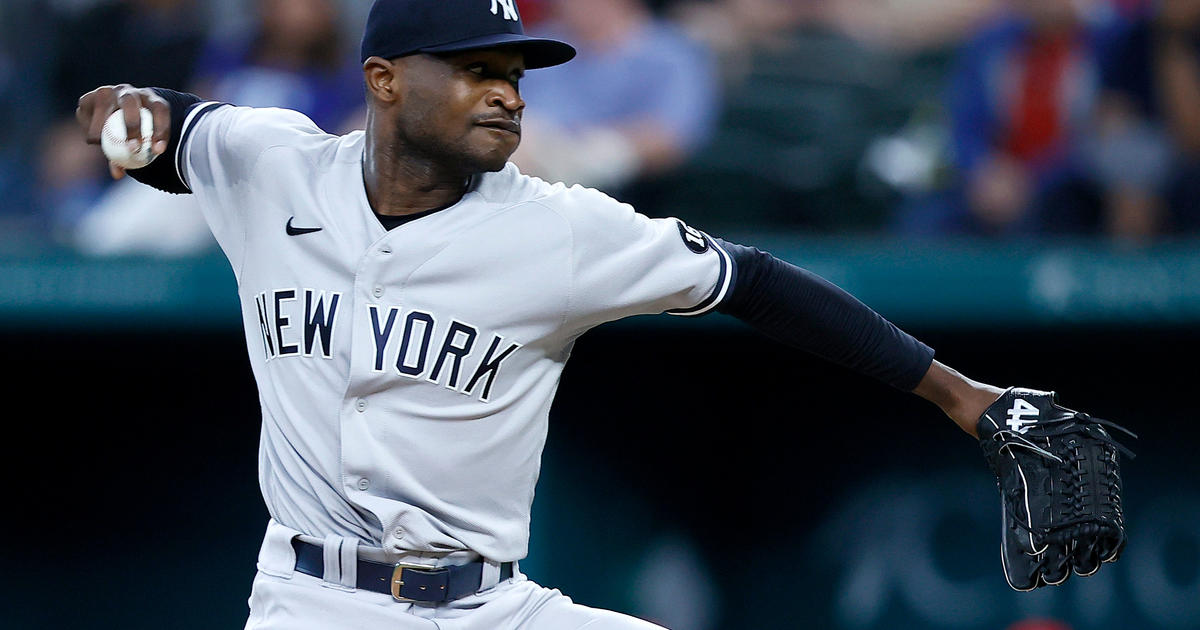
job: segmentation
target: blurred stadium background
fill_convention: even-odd
[[[1200,332],[1200,0],[529,0],[519,3],[530,29],[576,42],[581,57],[562,71],[532,72],[525,83],[527,138],[517,159],[528,172],[599,186],[653,216],[679,216],[711,233],[761,247],[830,278],[938,349],[939,358],[980,380],[1057,389],[1066,404],[1120,421],[1143,435],[1125,469],[1131,542],[1122,561],[1091,578],[1029,595],[1012,593],[1001,578],[995,488],[975,446],[922,401],[781,348],[726,318],[640,318],[603,327],[580,341],[555,405],[525,572],[584,603],[621,610],[682,630],[789,628],[1121,629],[1200,628],[1200,490],[1194,393]],[[6,517],[0,597],[4,628],[240,628],[266,514],[256,488],[257,397],[245,357],[232,276],[188,200],[109,181],[99,151],[85,145],[71,118],[76,98],[91,87],[118,82],[169,87],[239,104],[296,107],[333,132],[355,129],[363,116],[354,51],[367,0],[2,0],[0,16],[0,336],[5,352]]]

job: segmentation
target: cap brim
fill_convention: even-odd
[[[557,40],[529,37],[524,35],[508,33],[503,33],[472,38],[438,46],[421,48],[418,52],[431,53],[446,53],[491,48],[518,48],[524,55],[526,69],[536,69],[559,65],[567,62],[576,56],[576,51],[571,45]]]

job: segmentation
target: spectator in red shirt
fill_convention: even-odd
[[[1085,19],[1073,0],[1012,0],[1009,13],[980,31],[964,48],[952,80],[949,102],[955,163],[960,179],[950,194],[932,203],[913,204],[901,214],[901,231],[916,233],[1018,234],[1084,232],[1094,229],[1101,204],[1100,194],[1080,150],[1080,140],[1089,134],[1097,102],[1101,52],[1106,34]]]

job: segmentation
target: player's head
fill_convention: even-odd
[[[526,36],[514,0],[376,0],[369,14],[361,50],[368,95],[370,133],[391,136],[374,139],[440,163],[458,165],[467,173],[501,170],[519,143],[519,120],[525,104],[519,95],[518,82],[525,70],[563,64],[575,55],[575,49],[563,42]]]

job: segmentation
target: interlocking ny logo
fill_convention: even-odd
[[[519,21],[519,16],[515,4],[516,0],[492,0],[491,7],[491,13],[494,15],[499,15],[499,10],[503,8],[503,18],[507,20]]]
[[[1011,429],[1017,433],[1026,433],[1031,425],[1036,424],[1036,418],[1039,414],[1039,410],[1027,401],[1018,398],[1014,400],[1013,405],[1007,412],[1008,419],[1006,423]],[[1024,419],[1028,415],[1032,415],[1033,419]]]

